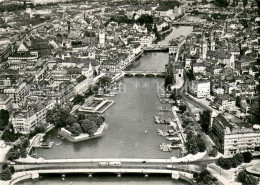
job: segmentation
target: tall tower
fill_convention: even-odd
[[[103,24],[103,22],[102,20],[100,25],[99,32],[99,44],[101,47],[105,47],[105,28]]]
[[[210,50],[215,51],[215,34],[212,32],[211,31],[210,37],[210,41],[211,45],[210,46]]]

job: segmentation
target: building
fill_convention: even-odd
[[[55,102],[53,101],[40,101],[42,100],[29,104],[28,104],[26,109],[19,110],[12,114],[10,118],[12,124],[14,128],[15,133],[28,134],[33,130],[34,130],[35,126],[36,126],[42,122],[46,121],[46,117],[47,111],[54,108],[55,104]]]
[[[11,97],[8,96],[4,94],[0,94],[0,110],[3,109],[10,111],[12,107],[12,102]]]
[[[31,0],[31,1],[34,5],[41,4],[56,3],[60,2],[64,2],[73,1],[71,0]]]
[[[220,152],[227,156],[231,156],[237,153],[240,153],[248,151],[252,152],[260,149],[260,130],[254,130],[252,126],[250,124],[246,123],[241,120],[230,114],[225,113],[223,116],[223,114],[219,114],[218,116],[214,118],[211,128],[212,129],[211,136],[216,145]]]
[[[218,98],[219,108],[219,110],[223,111],[224,110],[230,110],[234,109],[236,105],[236,101],[235,98],[227,96],[223,96],[225,95],[221,96]]]
[[[141,38],[140,37],[140,42],[141,46],[147,47],[148,45],[148,47],[151,46],[155,38],[156,37],[150,36],[145,36]]]
[[[6,60],[13,52],[13,46],[10,42],[9,40],[7,41],[0,41],[0,63]]]
[[[235,67],[235,56],[231,53],[226,51],[214,50],[216,51],[209,50],[211,51],[208,51],[206,56],[208,60],[213,60],[217,61],[217,64],[223,64],[234,69]]]
[[[79,94],[83,95],[88,89],[90,85],[93,81],[94,73],[94,71],[91,65],[91,63],[89,63],[89,68],[87,69],[88,68],[83,68],[82,70],[82,74],[78,79],[77,77],[76,83],[77,83],[74,88],[74,90],[75,94]]]
[[[201,98],[210,96],[210,81],[206,80],[195,80],[191,82],[193,83],[192,84],[190,90],[197,98]]]
[[[244,68],[250,66],[253,61],[253,60],[247,57],[243,57],[239,60],[235,61],[235,68],[238,70],[246,69]]]
[[[204,63],[193,63],[192,67],[193,71],[194,74],[198,73],[205,74],[206,72],[206,65],[205,67]]]

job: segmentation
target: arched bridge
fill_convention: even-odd
[[[159,71],[125,71],[123,72],[124,76],[129,77],[135,76],[140,77],[163,77],[165,76],[165,72]]]
[[[24,180],[25,178],[30,179],[34,179],[39,178],[40,175],[51,174],[56,174],[61,176],[65,178],[67,174],[82,174],[89,177],[95,176],[99,174],[108,174],[119,177],[126,176],[131,174],[140,175],[147,177],[155,175],[168,175],[175,179],[183,179],[192,182],[193,173],[198,171],[191,170],[184,168],[179,167],[165,164],[145,163],[123,163],[119,165],[113,166],[107,165],[109,166],[101,166],[97,163],[57,163],[41,164],[23,164],[15,165],[16,173],[17,180],[14,179],[15,183],[19,182],[19,179]],[[14,184],[13,182],[9,184]]]
[[[169,49],[169,44],[151,44],[153,45],[145,46],[143,47],[144,51],[168,51]]]

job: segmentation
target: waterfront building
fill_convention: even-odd
[[[170,42],[169,49],[169,54],[176,54],[178,51],[178,41],[177,40],[173,40]]]
[[[231,156],[237,153],[240,153],[248,151],[253,152],[260,149],[260,130],[253,129],[252,125],[243,121],[232,115],[227,113],[223,114],[220,114],[216,117],[214,118],[211,129],[212,129],[211,136],[213,140],[220,152],[221,152],[226,156]]]
[[[55,101],[51,101],[45,100],[47,101],[41,100],[39,100],[35,102],[30,102],[26,107],[26,108],[18,110],[11,115],[10,120],[13,126],[15,133],[28,134],[39,124],[46,121],[46,115],[48,110],[53,109],[55,105]]]
[[[197,98],[201,98],[210,96],[210,81],[206,80],[194,80],[193,79],[192,84],[190,89],[192,93],[196,95]]]
[[[88,89],[90,85],[93,81],[93,74],[94,76],[93,70],[90,64],[90,68],[88,70],[84,70],[84,74],[87,76],[81,75],[81,76],[77,78],[75,87],[74,88],[75,95],[76,94],[84,95],[84,94]]]
[[[140,41],[141,46],[145,47],[149,46],[147,47],[151,46],[155,38],[156,37],[150,36],[145,36],[141,38]]]

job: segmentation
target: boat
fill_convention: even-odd
[[[105,97],[113,97],[117,95],[114,94],[104,94]]]
[[[176,145],[172,145],[171,148],[181,148],[181,145],[179,144],[174,144]]]
[[[170,141],[179,141],[180,139],[180,138],[176,136],[174,137],[170,136],[170,137],[165,138]]]
[[[50,142],[48,143],[42,143],[40,147],[40,148],[44,148],[48,149],[52,147],[54,143],[55,142]]]
[[[144,133],[147,133],[147,131],[146,129]]]
[[[162,143],[160,146],[160,150],[164,151],[165,152],[171,152],[171,145],[170,144]]]
[[[61,141],[60,143],[56,143],[57,146],[61,145],[62,143]]]
[[[160,123],[160,119],[159,121],[160,117],[154,115],[155,121],[155,123]]]

